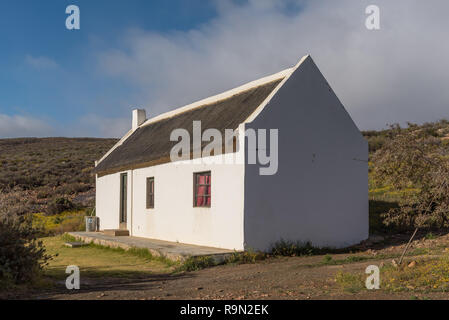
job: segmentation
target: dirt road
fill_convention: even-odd
[[[371,264],[378,264],[382,261],[376,260],[344,265],[331,265],[319,266],[322,256],[306,257],[277,258],[255,264],[237,265],[227,265],[191,272],[174,275],[155,275],[151,278],[131,280],[97,279],[87,279],[81,280],[81,289],[69,293],[64,288],[60,293],[41,294],[32,298],[57,299],[190,299],[395,299],[430,298],[447,299],[449,295],[436,293],[432,294],[388,293],[379,290],[371,291],[366,290],[353,294],[344,292],[335,281],[335,275],[338,270],[363,274],[366,267]]]

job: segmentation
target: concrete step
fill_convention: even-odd
[[[104,230],[103,233],[104,235],[113,236],[117,236],[115,237],[122,236],[129,236],[129,232],[128,230],[120,229],[106,229],[108,230]]]
[[[67,242],[66,241],[65,246],[72,248],[77,248],[82,247],[87,245],[86,243],[82,242]]]

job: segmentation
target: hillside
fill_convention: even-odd
[[[95,162],[116,143],[117,139],[73,138],[19,138],[17,139],[0,139],[0,211],[16,214],[21,214],[33,212],[45,212],[53,215],[62,209],[74,206],[81,207],[90,207],[94,206],[95,179],[92,170]]]
[[[118,141],[114,139],[75,138],[21,138],[17,139],[0,139],[0,212],[19,214],[43,212],[49,216],[74,207],[83,208],[94,206],[95,180],[92,172],[94,161],[98,159]],[[394,138],[395,131],[391,129],[377,131],[366,131],[362,133],[369,143],[370,157],[388,141]],[[449,121],[442,120],[434,123],[426,123],[420,126],[410,125],[408,130],[421,129],[432,136],[440,138],[447,145],[449,141]],[[370,195],[375,196],[372,200],[383,199],[393,191],[390,187],[386,187],[379,181],[374,183],[370,176]]]
[[[449,120],[444,119],[437,122],[429,122],[419,125],[409,123],[407,127],[408,130],[413,130],[418,129],[426,132],[428,135],[440,138],[440,139],[446,143],[449,143]],[[394,138],[395,130],[391,129],[386,129],[377,131],[376,130],[366,131],[362,131],[363,135],[369,143],[369,150],[370,154],[376,151],[382,147],[385,143],[387,141]]]

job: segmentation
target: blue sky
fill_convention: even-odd
[[[120,137],[129,127],[132,107],[144,107],[151,116],[180,106],[294,65],[304,55],[310,53],[358,125],[362,129],[379,129],[389,123],[411,121],[416,122],[431,121],[448,117],[449,47],[446,40],[449,29],[444,13],[449,9],[448,2],[436,0],[430,5],[414,0],[374,1],[381,8],[381,30],[369,32],[365,27],[365,7],[373,1],[243,0],[181,0],[159,1],[135,0],[122,1],[90,0],[72,1],[52,0],[3,0],[0,8],[0,137],[41,136],[79,136]],[[81,12],[81,30],[65,29],[65,7],[71,4],[78,5]]]
[[[123,115],[119,109],[113,107],[114,101],[126,98],[133,89],[121,80],[108,78],[96,70],[96,52],[116,46],[117,35],[128,28],[136,28],[164,33],[168,31],[190,29],[214,17],[216,13],[214,6],[206,1],[197,0],[181,1],[108,1],[104,0],[86,1],[73,1],[50,0],[42,1],[16,0],[14,1],[2,1],[0,8],[0,38],[4,46],[0,53],[0,114],[11,116],[20,115],[45,120],[51,126],[55,126],[54,130],[48,133],[65,134],[59,127],[71,126],[76,119],[94,110],[112,117]],[[81,13],[81,29],[68,31],[65,26],[66,13],[65,9],[70,3],[79,6]],[[14,131],[11,135],[21,135]]]

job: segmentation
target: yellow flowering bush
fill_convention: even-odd
[[[85,218],[84,218],[86,214],[84,210],[78,210],[76,211],[66,211],[59,214],[51,216],[47,216],[43,213],[36,213],[32,215],[33,227],[39,229],[43,234],[48,235],[61,234],[65,232],[76,231],[81,231],[85,230]]]

